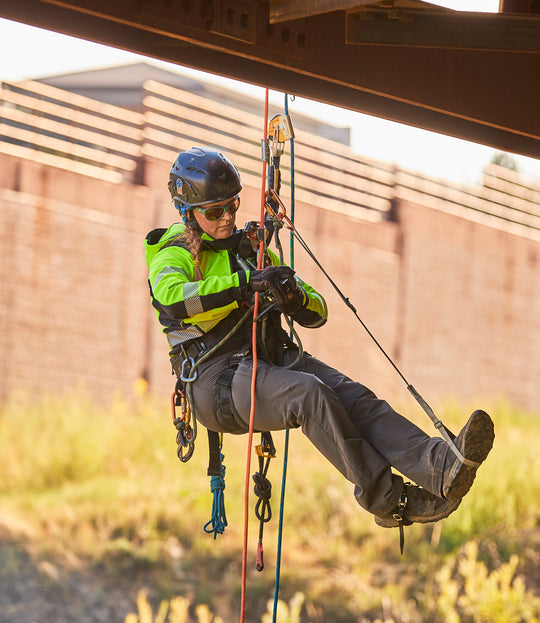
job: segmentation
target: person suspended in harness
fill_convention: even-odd
[[[186,363],[201,362],[191,383],[191,406],[198,421],[211,431],[240,434],[249,432],[250,420],[252,367],[251,336],[252,319],[238,326],[256,295],[262,298],[260,329],[253,426],[255,431],[274,431],[299,428],[330,463],[354,485],[354,496],[361,507],[373,514],[378,525],[389,528],[416,523],[429,523],[445,518],[456,509],[474,481],[477,469],[493,447],[494,424],[486,412],[477,409],[454,440],[455,453],[445,439],[429,436],[366,387],[305,352],[300,352],[280,323],[284,314],[302,327],[315,330],[325,324],[328,312],[324,298],[287,266],[279,265],[279,258],[269,250],[264,267],[257,269],[255,247],[247,229],[238,229],[235,224],[242,186],[238,171],[230,160],[214,149],[195,147],[179,153],[169,173],[168,189],[182,221],[149,233],[145,241],[151,299],[169,342],[172,368],[180,378],[186,375]]]

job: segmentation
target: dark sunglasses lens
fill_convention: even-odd
[[[224,214],[226,210],[226,207],[220,206],[222,207],[218,207],[210,208],[206,209],[204,213],[205,217],[209,220],[218,220],[223,217]]]
[[[236,213],[239,208],[240,204],[240,199],[241,198],[237,197],[229,203],[223,206],[219,206],[208,208],[204,208],[200,209],[200,212],[203,213],[207,220],[211,220],[212,221],[221,219],[227,211],[232,215]]]

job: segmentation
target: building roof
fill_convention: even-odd
[[[132,63],[38,78],[37,81],[107,103],[137,111],[143,111],[143,84],[150,79],[212,99],[248,112],[257,114],[262,113],[262,100],[201,80],[194,79],[179,72],[174,72],[146,62]],[[295,114],[294,121],[295,127],[311,133],[350,146],[350,128],[336,126],[305,115]]]

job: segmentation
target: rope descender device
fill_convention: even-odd
[[[186,462],[193,456],[195,436],[194,430],[191,426],[191,409],[183,389],[181,380],[179,379],[176,384],[175,389],[171,396],[171,406],[173,423],[177,431],[176,444],[177,442],[177,456],[181,462]],[[177,407],[180,411],[180,414],[177,413]]]
[[[262,155],[263,161],[269,164],[268,177],[268,189],[271,189],[278,193],[281,185],[280,158],[283,153],[286,141],[294,138],[294,132],[290,116],[288,115],[275,115],[268,124],[268,130],[267,137],[261,141],[263,154]]]

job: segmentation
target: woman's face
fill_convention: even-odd
[[[233,232],[235,224],[236,212],[241,201],[238,196],[231,199],[211,204],[204,205],[200,210],[193,208],[193,214],[195,219],[202,230],[213,239],[215,240],[228,238]],[[226,208],[221,218],[214,220],[209,219],[205,214],[206,211],[212,217],[215,213],[212,208]]]

